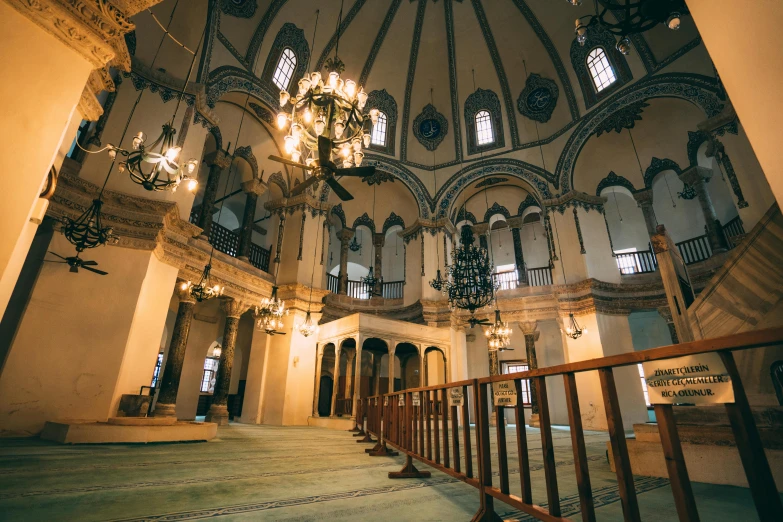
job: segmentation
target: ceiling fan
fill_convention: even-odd
[[[107,272],[94,268],[92,268],[98,264],[96,261],[84,260],[80,258],[78,252],[76,256],[64,257],[56,253],[50,251],[51,254],[63,260],[62,261],[46,260],[47,262],[62,263],[67,263],[70,267],[69,272],[78,273],[79,268],[96,273],[100,275],[108,275]]]
[[[346,176],[367,177],[375,174],[375,167],[362,167],[338,168],[331,158],[332,141],[324,136],[318,136],[318,158],[308,165],[276,156],[270,154],[269,159],[285,164],[301,168],[312,172],[312,176],[291,190],[291,197],[302,193],[311,186],[321,181],[325,181],[342,201],[348,201],[355,198],[339,183],[335,176]]]
[[[472,316],[466,321],[470,324],[470,328],[472,328],[476,326],[477,325],[490,325],[491,321],[487,318],[481,318],[481,319],[474,316]]]

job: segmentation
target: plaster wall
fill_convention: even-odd
[[[566,208],[564,215],[554,210],[549,213],[552,226],[553,239],[553,246],[559,260],[554,262],[554,266],[552,271],[553,283],[558,284],[571,283],[585,279],[589,276],[586,260],[586,255],[580,253],[580,246],[572,209]],[[565,273],[566,280],[564,282],[563,269]],[[585,242],[586,249],[589,244]]]
[[[421,237],[417,237],[405,244],[405,259],[406,271],[404,293],[404,305],[409,305],[414,303],[419,300],[422,293],[422,283],[424,279],[422,276],[422,246]]]
[[[3,45],[0,51],[0,77],[8,79],[0,88],[0,97],[8,102],[3,114],[3,124],[0,130],[0,179],[6,188],[6,200],[0,209],[0,312],[4,311],[32,239],[28,225],[46,175],[54,161],[63,141],[72,139],[68,132],[73,120],[82,120],[76,108],[92,66],[85,59],[5,3],[0,6],[0,32],[3,36]],[[52,89],[52,79],[56,79],[57,89]],[[20,158],[25,163],[20,172]]]
[[[603,215],[596,211],[586,211],[581,208],[577,210],[586,252],[585,259],[588,277],[611,283],[619,283],[621,279],[620,273],[615,260],[612,256],[612,249]]]
[[[250,352],[248,360],[246,386],[242,413],[240,422],[251,424],[260,424],[262,419],[265,385],[266,368],[268,363],[268,343],[271,338],[264,332],[254,329],[252,335]]]
[[[177,397],[176,413],[178,418],[182,420],[195,420],[200,393],[200,387],[204,369],[205,360],[213,343],[218,340],[222,345],[222,336],[224,317],[219,311],[218,302],[214,301],[197,304],[194,312],[195,314],[189,333]],[[205,318],[215,318],[209,321],[203,320]]]
[[[525,263],[528,268],[537,268],[549,265],[549,255],[546,237],[543,225],[540,222],[524,224],[520,229],[520,236]]]
[[[608,224],[614,251],[636,248],[638,251],[649,250],[650,238],[647,231],[642,212],[633,198],[623,190],[610,187],[602,192],[602,196],[606,197],[608,201],[604,206],[606,219]]]
[[[397,233],[402,230],[398,227],[394,227],[387,232],[383,249],[383,273],[384,281],[391,282],[404,280],[404,241]]]
[[[628,318],[633,344],[634,351],[639,351],[662,346],[667,346],[672,344],[671,336],[666,322],[657,311],[640,311],[631,313]]]

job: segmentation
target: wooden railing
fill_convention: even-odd
[[[644,250],[644,251],[615,254],[617,265],[623,275],[655,272],[657,265],[657,259],[651,250]]]
[[[761,520],[783,520],[783,507],[732,351],[783,345],[783,328],[775,328],[629,353],[521,372],[401,391],[363,399],[357,424],[362,429],[366,417],[367,442],[372,441],[370,434],[379,437],[375,448],[367,451],[372,455],[388,454],[387,445],[407,454],[406,465],[400,472],[389,473],[390,478],[428,477],[430,472],[417,470],[411,461],[415,459],[478,489],[480,508],[473,520],[495,520],[494,499],[499,500],[540,520],[562,520],[548,398],[547,377],[562,376],[569,419],[576,477],[582,520],[596,520],[579,400],[576,373],[598,372],[624,519],[632,521],[641,520],[614,376],[614,368],[716,351],[722,360],[734,391],[734,402],[725,404],[735,441],[758,515]],[[505,429],[496,429],[497,453],[493,454],[490,445],[490,387],[494,382],[512,381],[519,399],[522,395],[522,380],[530,380],[537,393],[547,508],[534,504],[526,429],[517,429],[514,447],[517,453],[520,490],[518,495],[510,491],[507,433]],[[671,404],[654,404],[655,413],[674,501],[680,520],[699,521],[698,514]],[[436,399],[447,405],[453,390],[462,395],[461,404],[434,410],[431,405]],[[512,409],[518,427],[524,426],[524,412],[521,400]],[[470,419],[475,423],[476,470],[473,466]],[[504,419],[505,407],[497,406],[497,419]],[[497,464],[497,479],[492,473]]]
[[[349,280],[346,293],[349,297],[366,300],[378,296],[372,295],[370,287],[366,283],[359,281]],[[404,281],[382,282],[382,296],[386,299],[399,299],[403,298],[404,286]],[[327,290],[333,293],[338,293],[339,285],[339,277],[331,274],[327,274]]]
[[[404,281],[395,281],[391,282],[383,282],[383,298],[388,299],[402,299],[404,290]]]
[[[688,265],[708,259],[712,256],[712,249],[706,234],[677,243],[676,245],[685,264]]]
[[[743,238],[746,234],[743,223],[739,215],[738,215],[723,226],[723,232],[727,243],[731,249],[735,248],[737,246],[739,239]]]
[[[335,405],[335,415],[352,415],[352,398],[337,398]]]
[[[371,295],[371,288],[367,285],[360,281],[356,281],[348,280],[347,285],[346,294],[350,297],[357,299],[370,299]]]
[[[552,279],[552,272],[550,266],[546,266],[542,267],[532,268],[527,269],[527,274],[529,286],[544,286],[553,284]]]
[[[339,277],[331,274],[326,273],[326,289],[334,294],[338,293],[339,283]]]
[[[214,221],[213,221],[210,229],[209,242],[217,250],[234,257],[238,256],[239,237],[236,233]],[[249,260],[252,265],[268,273],[271,254],[270,249],[266,249],[254,243],[251,243],[249,256]],[[190,223],[197,223],[199,216],[199,210],[193,210],[190,215]]]
[[[500,290],[508,290],[517,288],[519,286],[518,275],[517,270],[512,270],[514,271],[502,272],[493,274],[493,280],[496,286]]]

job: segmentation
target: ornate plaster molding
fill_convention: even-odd
[[[586,211],[595,210],[602,213],[607,198],[598,196],[593,196],[576,190],[572,190],[556,198],[543,200],[543,204],[546,208],[555,210],[562,214],[565,212],[566,208],[573,207],[578,207],[582,208]]]

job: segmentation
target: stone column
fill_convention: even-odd
[[[648,233],[651,236],[656,233],[657,219],[653,207],[653,193],[651,188],[646,190],[640,191],[633,194],[634,199],[637,201],[637,205],[641,208]]]
[[[539,338],[540,332],[537,328],[537,324],[534,320],[533,322],[520,322],[519,325],[524,335],[527,359],[529,370],[538,369],[535,343]],[[530,386],[531,410],[531,417],[529,423],[531,427],[536,427],[540,426],[539,421],[539,406],[538,406],[535,386],[531,381]]]
[[[680,179],[685,183],[689,185],[695,190],[704,216],[706,232],[713,253],[725,252],[727,247],[721,224],[717,217],[716,213],[709,194],[706,189],[706,182],[712,175],[711,169],[694,165],[680,174]]]
[[[373,235],[374,254],[375,256],[374,276],[379,280],[375,287],[372,291],[380,297],[383,297],[383,284],[381,280],[383,272],[382,269],[382,255],[385,242],[385,234],[381,233],[380,234],[377,233]]]
[[[320,393],[320,380],[322,369],[323,351],[325,343],[319,343],[317,346],[316,357],[315,384],[313,406],[313,417],[319,417],[318,408]]]
[[[264,193],[266,189],[266,185],[257,179],[253,179],[242,183],[242,189],[246,194],[246,202],[244,210],[243,220],[239,236],[239,243],[237,255],[238,258],[249,262],[249,257],[252,240],[252,234],[255,218],[258,196]]]
[[[201,237],[208,238],[210,233],[213,219],[214,206],[221,174],[223,170],[229,167],[231,162],[231,158],[225,151],[219,150],[207,156],[204,160],[210,168],[201,204],[201,208],[196,225],[202,229]]]
[[[330,411],[332,417],[336,415],[336,403],[338,395],[339,383],[340,357],[342,352],[342,348],[341,346],[342,342],[338,342],[335,346],[335,361],[333,373],[333,387],[332,394],[331,407]]]
[[[228,424],[228,414],[227,403],[238,327],[240,316],[248,309],[244,302],[230,298],[221,300],[221,306],[226,316],[223,337],[223,344],[219,360],[218,369],[211,406],[206,416],[206,421],[224,425]]]
[[[352,400],[352,412],[351,416],[355,418],[357,410],[357,402],[360,396],[361,390],[361,375],[362,347],[363,339],[360,335],[355,338],[356,343],[355,354],[355,362],[353,380],[354,378]]]
[[[508,220],[511,227],[515,258],[515,262],[518,275],[518,283],[521,285],[528,283],[526,270],[523,253],[520,232],[521,218],[517,219],[513,218]]]
[[[340,255],[340,266],[338,286],[338,294],[346,295],[347,291],[348,274],[347,271],[349,244],[354,235],[354,231],[348,228],[344,228],[339,232],[339,237],[341,242]]]
[[[179,279],[175,288],[180,301],[165,366],[160,381],[160,390],[154,412],[154,416],[163,416],[176,417],[176,401],[187,343],[189,332],[194,311],[195,301],[190,295],[188,291],[182,291],[180,285],[181,281]]]

